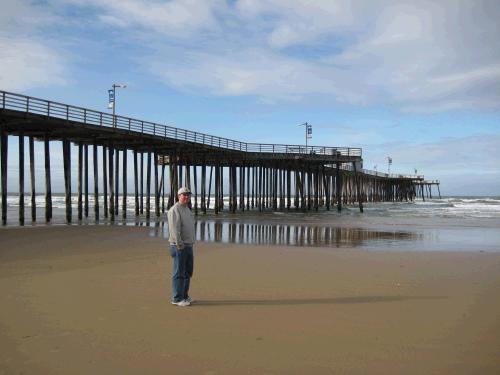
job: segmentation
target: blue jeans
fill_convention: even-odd
[[[193,274],[194,262],[193,249],[192,245],[187,245],[181,250],[178,249],[176,245],[170,245],[170,254],[173,259],[172,282],[172,293],[174,302],[178,302],[187,299],[190,284],[190,280]]]

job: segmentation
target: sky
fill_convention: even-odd
[[[463,0],[420,1],[358,0],[66,0],[2,0],[0,16],[0,89],[107,112],[108,90],[113,83],[126,83],[126,89],[117,89],[116,110],[118,114],[247,142],[290,144],[305,144],[303,122],[312,123],[313,133],[308,145],[362,147],[365,168],[388,172],[387,156],[392,158],[391,173],[413,174],[415,169],[427,178],[440,180],[442,195],[500,195],[500,0]],[[15,152],[15,141],[11,141],[9,154]],[[8,179],[17,180],[14,172]]]

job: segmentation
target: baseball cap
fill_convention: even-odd
[[[189,188],[185,187],[181,187],[178,191],[178,195],[185,194],[191,194],[191,190],[190,192]]]

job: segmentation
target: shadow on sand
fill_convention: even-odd
[[[266,306],[285,305],[317,305],[340,304],[380,303],[405,301],[410,300],[431,300],[446,299],[446,296],[359,296],[357,297],[318,298],[304,299],[271,299],[267,300],[263,299],[254,299],[232,300],[228,299],[222,300],[198,300],[194,303],[197,305],[210,306],[215,306],[232,305],[236,306],[243,305],[262,305]]]

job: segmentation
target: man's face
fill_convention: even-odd
[[[185,193],[178,195],[179,203],[185,205],[189,203],[191,196],[191,194],[189,193]]]

